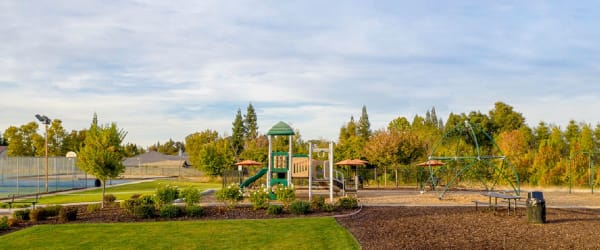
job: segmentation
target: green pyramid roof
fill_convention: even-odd
[[[293,129],[287,124],[282,121],[280,121],[280,122],[276,124],[268,131],[267,135],[295,135],[295,133]]]

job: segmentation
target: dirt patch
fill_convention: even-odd
[[[497,212],[477,212],[471,207],[404,207],[365,207],[361,213],[349,217],[337,219],[340,224],[347,228],[356,238],[364,249],[446,249],[450,248],[469,249],[522,249],[526,248],[543,249],[592,249],[600,247],[600,239],[596,234],[600,228],[600,210],[590,209],[547,209],[547,224],[540,225],[528,223],[523,209],[519,209],[517,216],[506,214],[506,210]]]

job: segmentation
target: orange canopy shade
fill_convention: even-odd
[[[336,165],[341,165],[354,166],[358,166],[367,164],[368,162],[363,160],[357,159],[347,159],[336,163]]]
[[[261,163],[256,161],[250,160],[243,160],[243,161],[235,163],[235,165],[240,166],[259,166],[263,164]]]
[[[442,162],[438,160],[428,160],[428,161],[417,164],[415,165],[420,166],[442,166],[446,164],[447,163]]]

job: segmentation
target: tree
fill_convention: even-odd
[[[407,131],[411,129],[411,125],[409,121],[408,121],[406,117],[398,117],[391,121],[388,125],[388,130],[393,131]]]
[[[171,138],[166,142],[161,144],[160,141],[153,145],[149,147],[149,150],[169,155],[178,155],[179,152],[184,150],[184,144],[181,142],[177,142],[173,141]]]
[[[5,130],[3,137],[8,142],[7,156],[40,156],[45,154],[45,144],[44,137],[37,133],[38,125],[36,122],[30,122],[26,124],[19,127],[11,126]]]
[[[351,116],[350,121],[344,126],[340,127],[340,133],[338,142],[335,147],[335,155],[336,160],[351,159],[359,159],[362,155],[364,142],[361,137],[357,133],[357,124],[354,120],[353,116]]]
[[[84,145],[84,143],[87,131],[85,128],[84,130],[76,131],[78,130],[73,130],[68,134],[65,137],[62,144],[64,149],[64,151],[68,152],[71,151],[75,152],[79,152],[80,150]]]
[[[535,145],[538,146],[539,146],[541,142],[548,139],[550,135],[550,129],[545,122],[541,121],[538,125],[534,130],[534,135]]]
[[[257,138],[258,138],[259,134],[258,132],[257,117],[255,110],[252,104],[253,103],[249,103],[246,114],[244,118],[244,126],[245,130],[244,132],[247,140],[253,140]]]
[[[244,123],[242,119],[241,109],[238,109],[234,120],[232,124],[233,125],[232,129],[231,144],[233,152],[235,156],[236,160],[239,160],[239,156],[242,152],[244,148],[244,142],[245,132]]]
[[[368,141],[371,134],[370,124],[367,112],[366,106],[364,105],[363,104],[361,115],[358,122],[358,134],[364,142]]]
[[[225,168],[233,164],[234,158],[231,148],[231,143],[229,139],[220,138],[217,131],[206,130],[202,132],[197,132],[186,137],[187,151],[193,166],[211,176],[217,176],[221,174]]]
[[[67,134],[65,130],[62,125],[62,121],[58,119],[53,119],[48,129],[48,152],[49,156],[64,156],[67,152],[63,144]]]
[[[240,156],[240,159],[250,159],[258,161],[266,164],[268,156],[268,140],[266,136],[260,136],[253,140],[247,140],[245,146],[244,150]]]
[[[127,143],[124,147],[124,156],[127,157],[131,157],[142,154],[146,152],[143,148],[138,146],[138,145],[131,143]]]
[[[102,207],[104,207],[104,199],[106,184],[106,180],[116,177],[126,169],[122,163],[124,156],[124,151],[121,144],[126,135],[124,131],[117,128],[116,123],[101,126],[97,124],[97,116],[94,114],[94,119],[86,135],[85,141],[85,145],[78,153],[77,166],[89,174],[93,175],[101,181],[103,186],[102,197]]]
[[[489,111],[489,117],[493,123],[495,129],[490,131],[491,134],[495,134],[504,131],[509,131],[521,128],[521,127],[525,126],[525,118],[521,115],[523,114],[513,111],[513,107],[502,102],[496,102],[493,109]]]
[[[567,124],[566,130],[564,134],[566,141],[566,143],[570,144],[571,143],[578,138],[581,131],[579,126],[574,120],[570,120],[568,126]]]
[[[527,181],[534,169],[531,168],[533,161],[532,153],[530,154],[531,149],[529,141],[529,134],[527,130],[523,129],[517,129],[519,130],[505,131],[500,133],[497,139],[497,144],[504,154],[514,165],[518,173],[518,175],[521,181]]]
[[[398,155],[400,140],[401,140],[399,132],[393,132],[382,130],[377,130],[373,135],[371,139],[366,144],[364,149],[366,157],[370,163],[378,166],[384,169],[384,186],[387,186],[387,168],[398,164]]]

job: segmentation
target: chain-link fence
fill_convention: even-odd
[[[126,178],[142,178],[165,177],[201,177],[205,175],[202,172],[196,169],[189,167],[162,167],[144,166],[136,167],[128,166],[122,175]]]
[[[7,157],[5,158],[0,158],[0,197],[5,197],[9,195],[25,195],[46,192],[46,184],[48,188],[47,192],[52,192],[87,187],[90,182],[92,187],[94,179],[88,180],[87,175],[75,165],[76,158],[56,157],[48,157],[48,172],[46,175],[46,159],[43,157]]]

